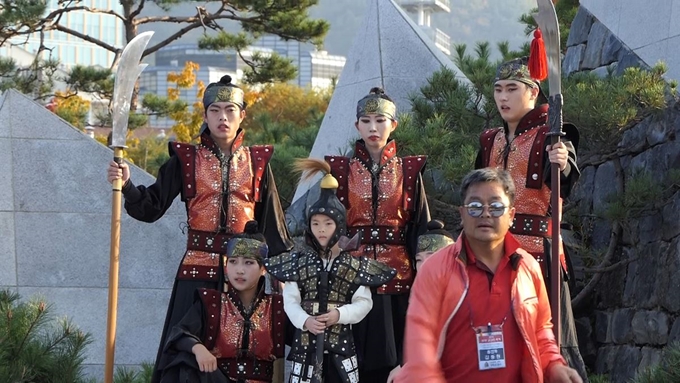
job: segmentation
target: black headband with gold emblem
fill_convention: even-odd
[[[266,243],[255,239],[247,238],[240,238],[236,237],[228,240],[226,256],[228,258],[233,258],[240,257],[253,259],[261,263],[267,258],[268,250]]]
[[[452,234],[444,230],[444,222],[437,220],[428,221],[427,232],[419,236],[417,240],[417,252],[425,252],[429,251],[434,252],[439,250],[455,242]]]
[[[236,235],[227,242],[226,257],[229,258],[233,258],[240,257],[253,259],[262,264],[268,255],[268,247],[265,241],[264,235],[259,232],[257,221],[252,220],[247,222],[244,229],[244,233]]]
[[[203,104],[206,109],[212,104],[216,102],[228,102],[236,104],[242,109],[246,109],[246,103],[244,100],[244,92],[242,89],[231,83],[231,78],[228,74],[221,78],[219,82],[209,84],[204,93],[203,100]]]
[[[358,102],[356,115],[357,119],[368,114],[378,114],[394,120],[396,119],[396,104],[385,97],[384,91],[380,88],[372,88],[368,95],[363,98]]]
[[[539,82],[531,77],[528,65],[528,59],[525,57],[511,60],[503,63],[497,69],[496,75],[494,79],[494,83],[501,80],[512,80],[521,82],[533,88],[538,87],[539,86]]]

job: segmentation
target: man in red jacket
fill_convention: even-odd
[[[437,252],[423,266],[413,284],[407,318],[404,367],[395,382],[484,382],[507,383],[527,382],[534,383],[582,383],[581,379],[576,371],[568,367],[558,349],[553,335],[550,307],[540,267],[536,260],[524,250],[509,232],[515,213],[514,207],[515,187],[510,174],[504,170],[485,168],[470,172],[462,182],[461,195],[464,205],[459,208],[463,224],[463,231],[456,243]]]

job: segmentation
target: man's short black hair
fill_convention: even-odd
[[[480,183],[491,182],[498,182],[502,187],[508,197],[510,202],[510,206],[514,206],[515,194],[515,185],[510,173],[505,170],[488,167],[489,168],[476,169],[466,175],[462,181],[461,190],[461,201],[465,201],[469,187]]]

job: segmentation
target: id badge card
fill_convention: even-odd
[[[478,355],[479,371],[504,368],[506,367],[506,363],[503,334],[501,325],[490,325],[475,328]]]

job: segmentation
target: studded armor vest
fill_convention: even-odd
[[[234,234],[242,233],[247,222],[255,218],[256,203],[261,201],[260,188],[261,180],[273,152],[272,146],[242,146],[243,134],[239,133],[232,146],[232,155],[228,157],[223,155],[209,136],[203,136],[200,146],[178,143],[171,143],[171,148],[181,161],[183,185],[182,197],[187,209],[189,230],[188,235],[187,251],[182,262],[176,278],[180,279],[218,281],[219,255],[225,253],[227,240]]]
[[[523,118],[518,127],[515,139],[509,144],[503,128],[490,129],[481,134],[481,144],[485,166],[500,168],[508,171],[515,182],[516,191],[515,200],[516,216],[510,231],[520,243],[523,249],[530,253],[538,260],[545,272],[546,265],[544,257],[545,249],[544,238],[550,238],[552,231],[550,216],[550,200],[551,190],[545,183],[545,167],[544,158],[545,148],[548,143],[547,136],[549,129],[547,125],[548,110],[547,105],[541,105],[530,112]],[[566,271],[566,264],[562,253],[562,263]]]
[[[235,291],[231,290],[225,293],[209,289],[200,289],[198,293],[203,303],[205,310],[203,343],[217,359],[219,367],[225,375],[233,379],[244,379],[248,382],[255,381],[270,381],[273,374],[273,361],[284,356],[285,315],[281,296],[261,293],[256,302],[252,313],[247,312],[243,306]]]
[[[388,283],[378,288],[378,294],[399,294],[408,292],[413,282],[414,272],[412,257],[408,251],[405,240],[409,224],[415,213],[415,197],[418,186],[419,175],[424,167],[426,160],[425,156],[417,156],[400,158],[396,156],[396,143],[392,140],[384,148],[380,163],[374,165],[367,150],[361,141],[356,143],[354,158],[327,156],[326,160],[331,166],[333,176],[339,181],[337,196],[347,209],[348,236],[352,238],[356,233],[361,233],[361,245],[352,255],[365,256],[383,263],[397,271],[396,277]]]
[[[326,267],[329,272],[328,281],[328,311],[351,303],[354,294],[360,286],[378,287],[384,284],[395,276],[397,271],[366,257],[356,257],[343,251]],[[324,269],[323,261],[313,249],[307,246],[301,246],[292,252],[269,258],[264,261],[268,272],[280,281],[297,283],[302,298],[301,307],[310,315],[319,315],[319,275]],[[336,355],[338,359],[348,361],[354,368],[339,369],[344,381],[350,382],[349,373],[356,368],[356,353],[352,333],[348,324],[335,324],[326,330],[324,347],[329,352]],[[288,359],[300,365],[300,371],[307,373],[312,365],[316,336],[309,332],[296,329],[295,339]]]

